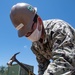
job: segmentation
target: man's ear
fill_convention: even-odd
[[[37,19],[38,19],[40,26],[42,24],[42,20],[39,16]]]
[[[37,19],[38,23],[38,30],[40,31],[42,28],[42,20],[39,16]]]

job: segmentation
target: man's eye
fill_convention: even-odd
[[[33,32],[28,32],[26,35],[26,37],[29,37],[32,33]]]

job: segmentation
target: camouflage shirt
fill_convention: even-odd
[[[68,71],[74,67],[75,67],[75,37],[74,39],[75,35],[75,30],[66,22],[62,20],[58,19],[50,19],[52,20],[47,20],[43,21],[44,26],[46,34],[45,40],[44,38],[42,42],[42,44],[40,40],[32,43],[32,45],[31,49],[36,56],[36,58],[38,62],[38,66],[39,68],[38,73],[42,75],[43,75],[43,74],[50,62],[50,58],[51,59],[54,61],[51,63],[55,64],[52,66],[54,66],[54,70],[52,69],[53,71],[52,72],[56,73],[57,71],[61,73],[59,75],[63,74],[64,71],[64,73]],[[54,74],[57,75],[59,74]]]

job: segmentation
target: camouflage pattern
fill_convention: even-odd
[[[46,34],[45,40],[44,38],[42,41],[42,43],[40,40],[32,43],[32,47],[31,48],[32,52],[36,55],[36,57],[38,64],[38,74],[41,75],[71,75],[71,71],[75,66],[75,31],[71,25],[66,22],[62,20],[58,19],[50,19],[52,20],[47,20],[43,21]],[[50,60],[51,59],[54,61],[50,62]]]

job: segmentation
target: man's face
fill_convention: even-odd
[[[34,42],[34,41],[38,41],[41,37],[42,29],[42,24],[41,26],[38,20],[35,24],[34,22],[31,29],[31,31],[24,35],[28,38],[28,39]]]
[[[29,37],[34,31],[36,29],[34,25],[36,23],[33,22],[31,29],[28,33],[25,34],[25,37]]]

